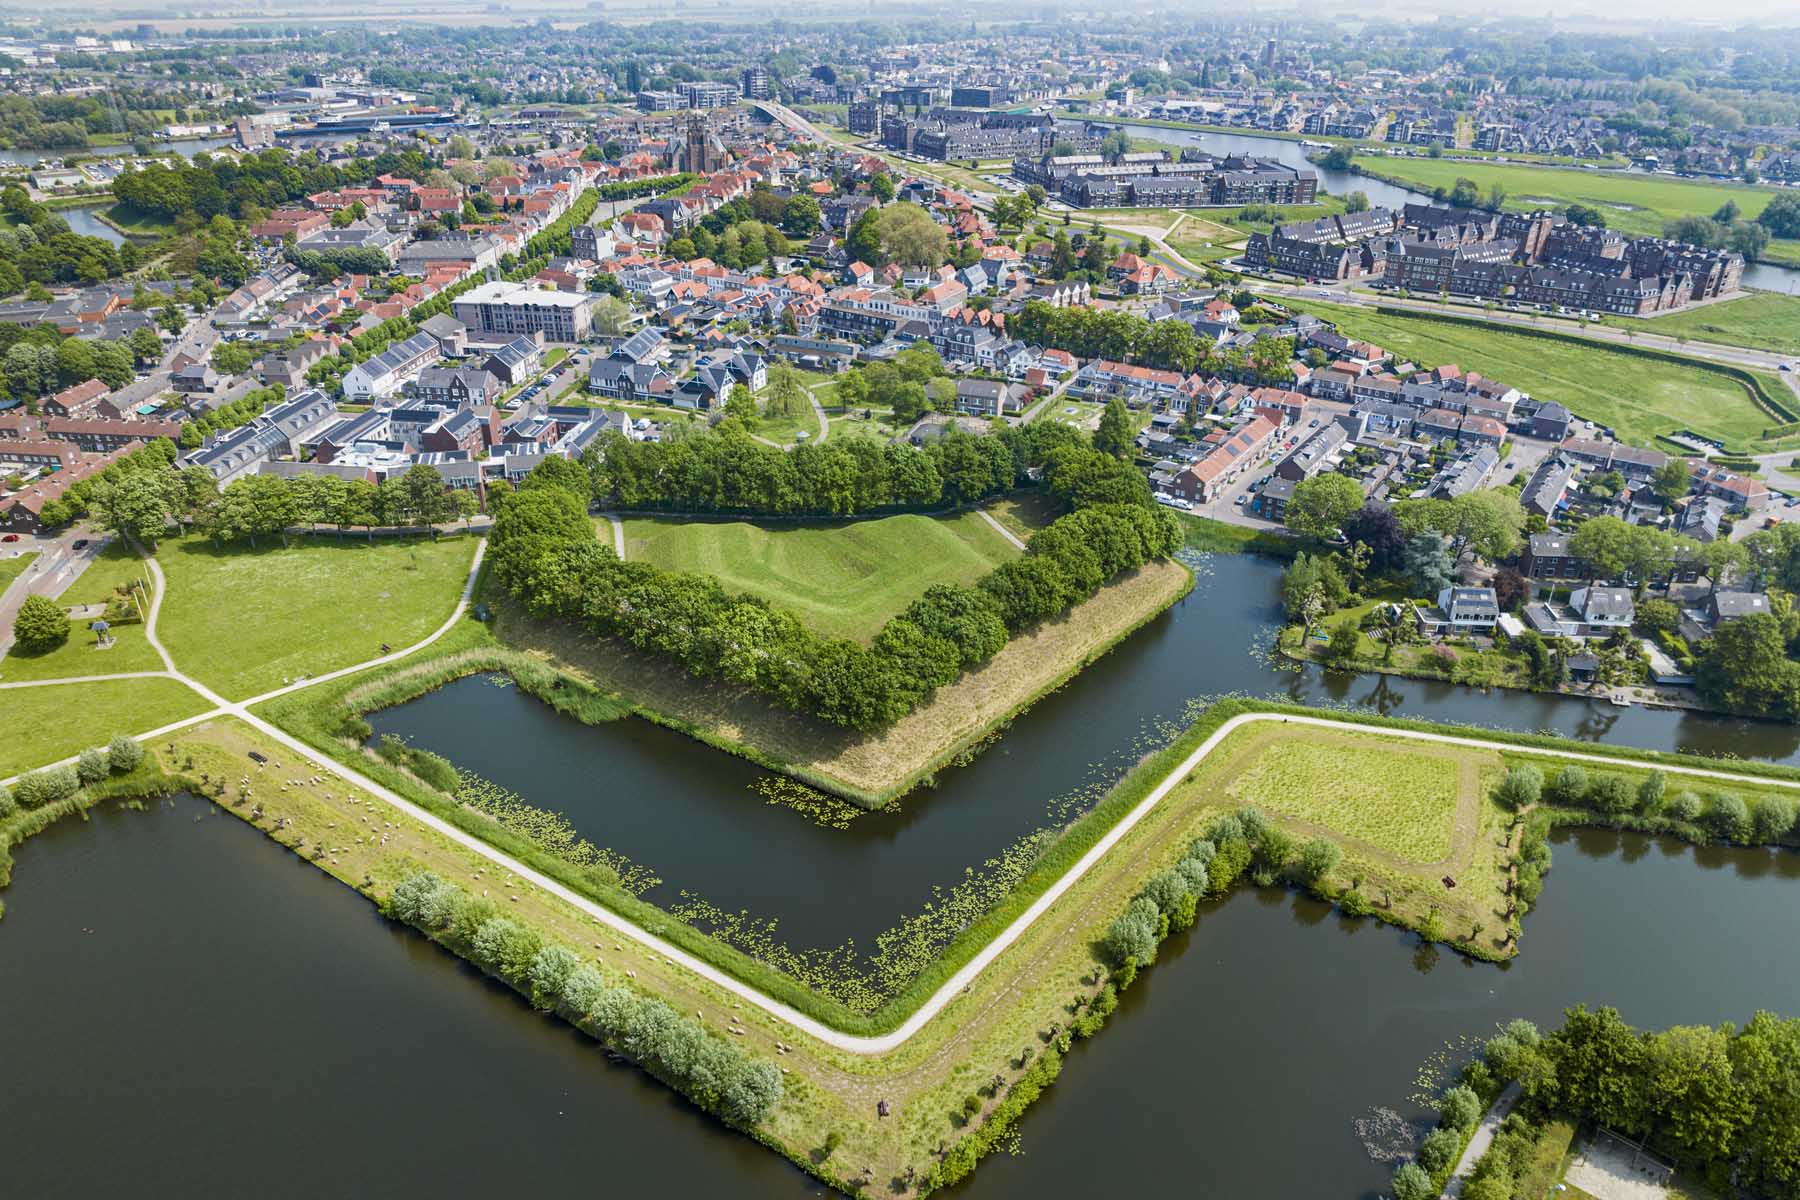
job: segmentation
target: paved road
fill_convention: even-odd
[[[43,595],[53,599],[60,597],[110,541],[109,537],[72,529],[53,539],[34,541],[37,557],[0,597],[0,657],[7,653],[13,642],[12,626],[19,609],[29,595]],[[74,549],[73,542],[86,538],[88,544],[80,550]],[[23,543],[8,549],[31,548]]]

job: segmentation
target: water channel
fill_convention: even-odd
[[[817,1188],[748,1139],[735,1138],[375,915],[368,906],[237,822],[188,800],[62,827],[21,846],[0,940],[4,976],[32,985],[0,989],[11,1076],[32,1086],[0,1090],[19,1194],[177,1194],[253,1176],[260,1190],[404,1193],[603,1178],[674,1194],[803,1195]],[[1540,909],[1527,919],[1522,956],[1506,968],[1474,964],[1286,893],[1237,893],[1169,947],[1098,1040],[1077,1050],[1059,1083],[1023,1123],[1024,1156],[993,1159],[963,1191],[993,1197],[1163,1194],[1374,1197],[1392,1168],[1368,1155],[1353,1123],[1382,1105],[1416,1120],[1413,1077],[1425,1059],[1516,1014],[1552,1024],[1563,1005],[1614,1003],[1640,1025],[1744,1019],[1759,1006],[1800,1014],[1799,855],[1693,849],[1636,838],[1583,835],[1561,841]],[[847,831],[821,829],[749,792],[758,771],[637,721],[583,728],[488,680],[469,680],[378,716],[378,723],[512,788],[668,878],[650,897],[666,903],[685,885],[724,906],[776,917],[792,945],[860,942],[1046,817],[1046,803],[1084,781],[1112,778],[1154,725],[1200,694],[1239,691],[1525,729],[1547,728],[1587,740],[1796,760],[1800,730],[1689,714],[1601,708],[1580,700],[1281,670],[1258,651],[1273,631],[1278,564],[1244,556],[1215,556],[1189,598],[1022,719],[993,749],[892,813],[861,817]],[[469,1148],[440,1161],[446,1129]]]
[[[1252,135],[1174,129],[1148,125],[1128,124],[1117,126],[1131,136],[1178,146],[1197,146],[1215,154],[1239,154],[1274,159],[1290,166],[1312,170],[1318,177],[1321,189],[1339,195],[1361,190],[1373,205],[1400,209],[1405,204],[1431,201],[1430,193],[1418,191],[1350,171],[1330,169],[1308,160],[1308,153],[1319,153],[1294,140]],[[1742,277],[1743,287],[1800,294],[1800,268],[1760,262],[1747,264]]]

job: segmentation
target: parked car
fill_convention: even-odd
[[[89,539],[78,539],[73,544],[73,549],[78,550],[85,549],[89,544]]]
[[[0,538],[0,542],[7,543],[14,543],[20,540],[19,535],[15,533],[9,533]]]

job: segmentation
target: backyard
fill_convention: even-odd
[[[886,621],[935,583],[971,583],[1018,552],[977,513],[938,518],[909,514],[836,525],[764,525],[672,519],[627,519],[627,559],[643,559],[663,568],[703,572],[716,577],[727,590],[752,592],[790,610],[818,633],[868,641]]]

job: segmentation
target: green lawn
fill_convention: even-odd
[[[1438,320],[1428,316],[1393,315],[1306,300],[1297,306],[1337,325],[1348,336],[1367,339],[1425,368],[1450,363],[1500,380],[1542,399],[1559,400],[1579,415],[1613,428],[1621,440],[1648,445],[1656,435],[1686,428],[1740,447],[1755,441],[1778,420],[1759,408],[1742,385],[1725,375],[1703,367],[1651,360],[1599,344],[1575,345],[1490,326]],[[1782,395],[1787,390],[1772,379],[1765,385]]]
[[[754,433],[758,436],[785,446],[795,444],[797,433],[806,432],[808,441],[817,441],[820,423],[809,404],[799,415],[770,416],[764,411],[759,417]]]
[[[211,706],[189,687],[170,679],[134,679],[9,690],[1,694],[7,718],[7,735],[0,739],[0,777],[5,777],[74,755],[89,745],[103,744],[119,733],[137,734],[207,710]]]
[[[36,558],[36,552],[21,554],[17,557],[0,558],[0,594],[4,593],[14,580],[26,570]]]
[[[229,698],[239,699],[271,690],[302,675],[311,676],[377,656],[384,642],[396,650],[424,638],[443,622],[458,599],[476,543],[470,538],[343,539],[322,537],[296,538],[288,548],[265,541],[260,549],[234,545],[220,550],[202,538],[166,541],[157,552],[168,580],[158,633],[179,668]]]
[[[1750,292],[1736,299],[1648,319],[1608,317],[1605,323],[1671,337],[1760,349],[1782,354],[1800,354],[1800,297],[1770,292]]]
[[[0,683],[146,671],[161,671],[164,664],[149,644],[142,625],[115,625],[109,632],[114,644],[103,650],[98,648],[96,635],[88,630],[84,623],[77,622],[68,639],[61,647],[43,654],[24,654],[15,645],[0,662]]]
[[[649,561],[663,568],[703,572],[717,577],[728,590],[751,592],[794,612],[814,630],[828,636],[867,639],[933,583],[971,583],[1018,552],[975,513],[936,519],[913,514],[835,525],[756,525],[745,522],[710,522],[669,519],[627,519],[627,558]]]
[[[1311,730],[1265,745],[1249,766],[1232,780],[1227,790],[1235,801],[1301,819],[1370,844],[1413,863],[1435,863],[1448,858],[1452,847],[1452,829],[1459,796],[1459,770],[1464,753],[1427,748],[1400,750],[1392,739],[1368,738]]]
[[[1660,235],[1666,222],[1688,215],[1710,216],[1728,201],[1736,202],[1744,218],[1754,218],[1778,191],[1770,188],[1609,171],[1419,158],[1367,157],[1358,162],[1372,173],[1429,191],[1440,186],[1448,190],[1459,177],[1471,179],[1484,195],[1496,183],[1505,189],[1507,209],[1522,210],[1579,202],[1601,208],[1609,226],[1630,234]],[[1766,258],[1800,262],[1800,240],[1772,241]]]

